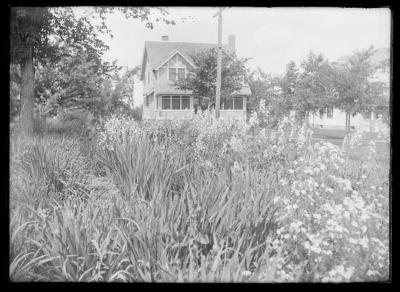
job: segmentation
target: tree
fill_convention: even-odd
[[[259,115],[259,119],[261,117],[259,109],[260,101],[264,100],[266,105],[273,111],[269,113],[273,116],[269,120],[276,121],[280,115],[281,116],[286,109],[282,104],[280,93],[280,78],[272,76],[272,74],[267,73],[263,72],[261,68],[257,68],[257,69],[249,74],[247,81],[249,85],[251,92],[252,93],[250,97],[249,104],[247,107],[248,111],[252,112],[256,111]]]
[[[129,108],[134,109],[134,101],[133,101],[135,81],[135,76],[138,76],[140,70],[140,66],[137,66],[134,68],[126,71],[122,76],[116,75],[116,81],[117,83],[115,87],[115,91],[113,95],[113,103],[116,107],[118,106],[128,105]]]
[[[61,8],[25,7],[16,7],[11,8],[10,19],[10,33],[11,37],[10,48],[11,63],[19,65],[21,73],[20,91],[21,107],[21,128],[26,135],[33,135],[34,80],[35,73],[34,66],[44,58],[52,59],[60,56],[57,52],[58,44],[67,44],[86,53],[92,57],[101,56],[104,51],[109,48],[99,39],[98,34],[110,32],[105,24],[105,18],[108,13],[114,12],[114,8],[104,7],[96,7],[94,10],[79,17],[75,15],[72,8],[65,7]],[[151,9],[144,7],[123,7],[118,9],[128,18],[137,18],[146,23],[146,27],[153,28],[153,23],[150,19],[150,15]],[[163,20],[167,23],[174,23],[163,16],[167,14],[166,9],[158,8],[162,15],[155,20],[158,21]],[[99,18],[100,24],[94,25],[91,20]]]
[[[282,94],[289,96],[292,96],[295,92],[295,90],[299,75],[299,70],[296,66],[296,64],[294,61],[290,61],[286,66],[286,71],[284,77],[281,79],[280,84],[282,90]]]
[[[91,111],[95,116],[101,114],[101,107],[106,97],[101,90],[103,84],[107,79],[111,79],[111,75],[116,73],[118,68],[115,63],[104,62],[97,56],[91,56],[86,52],[68,46],[64,46],[59,48],[59,53],[63,55],[55,61],[50,61],[45,59],[38,63],[35,81],[36,84],[34,92],[39,105],[43,105],[42,115],[54,115],[58,112],[58,108],[78,108]],[[70,54],[63,53],[66,51],[70,52]]]
[[[377,68],[371,64],[370,59],[374,52],[372,45],[369,49],[359,51],[350,56],[347,62],[343,63],[336,63],[334,66],[335,70],[334,83],[337,94],[335,105],[346,112],[346,128],[348,132],[350,129],[350,116],[359,113],[365,113],[370,112],[375,109],[376,106],[385,107],[388,103],[388,99],[386,99],[383,93],[384,91],[384,83],[379,81],[374,81],[372,78]]]
[[[194,97],[198,99],[201,105],[209,105],[215,102],[217,70],[217,49],[213,48],[213,49],[201,51],[192,54],[191,57],[195,66],[190,68],[186,78],[175,83],[177,87],[184,90],[192,90]],[[241,89],[246,75],[245,63],[249,60],[244,58],[240,59],[234,54],[223,51],[222,56],[221,83],[221,102],[231,98],[233,93]]]
[[[321,54],[317,55],[312,52],[310,52],[306,59],[301,64],[301,71],[296,80],[294,90],[292,85],[294,80],[295,75],[290,73],[289,77],[290,77],[286,91],[292,95],[292,100],[293,106],[299,119],[302,120],[310,113],[316,113],[324,110],[333,103],[334,93],[332,79],[334,74],[332,68],[329,63]]]

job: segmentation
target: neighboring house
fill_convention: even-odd
[[[167,35],[162,37],[162,41],[145,41],[144,54],[143,53],[141,80],[143,81],[143,119],[188,119],[193,117],[195,107],[199,101],[194,98],[190,90],[182,90],[176,87],[175,82],[181,78],[185,78],[188,73],[189,66],[194,66],[193,61],[190,56],[194,53],[201,50],[207,50],[218,47],[216,44],[188,43],[180,42],[169,42]],[[231,101],[221,105],[220,118],[246,118],[246,107],[247,97],[252,94],[249,87],[246,83],[239,92],[235,92]],[[229,36],[229,44],[224,44],[223,49],[231,52],[235,52],[235,36]]]
[[[375,80],[381,81],[385,83],[385,95],[389,100],[390,92],[390,50],[387,48],[383,48],[375,51],[370,60],[372,65],[379,67],[373,78]],[[345,129],[346,115],[344,111],[331,107],[323,114],[311,114],[309,117],[309,122],[316,127],[331,129]],[[351,116],[350,121],[351,127],[359,127],[364,130],[372,132],[387,131],[388,129],[387,125],[382,121],[380,115],[372,112],[368,114],[356,114],[355,116]],[[338,59],[337,62],[345,62],[349,57],[345,56]]]

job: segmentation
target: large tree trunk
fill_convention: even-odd
[[[21,134],[22,133],[28,136],[33,136],[33,109],[34,87],[34,78],[33,55],[33,47],[31,42],[26,49],[26,53],[25,57],[21,61],[21,92],[20,96],[21,100],[20,125]]]

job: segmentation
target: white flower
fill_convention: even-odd
[[[242,270],[242,275],[245,277],[249,277],[251,274],[251,272],[247,270],[243,271]]]
[[[347,190],[351,190],[352,189],[350,180],[346,179],[344,180],[343,181],[344,185],[345,183],[345,189]]]
[[[314,214],[312,215],[315,219],[320,220],[321,219],[321,215],[319,214]]]
[[[361,238],[363,239],[359,239],[358,242],[363,248],[368,248],[368,244],[369,242],[368,238]]]

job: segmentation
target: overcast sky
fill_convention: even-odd
[[[286,64],[291,60],[299,63],[311,51],[322,54],[331,61],[360,49],[365,49],[372,45],[376,48],[390,47],[390,9],[318,8],[234,8],[225,8],[223,15],[223,43],[227,43],[228,35],[232,34],[236,35],[236,51],[239,57],[248,57],[253,59],[247,64],[252,68],[260,67],[266,72],[280,74],[284,72]],[[176,20],[177,24],[172,26],[157,22],[153,30],[148,29],[138,20],[128,19],[117,13],[108,17],[108,25],[114,35],[114,39],[105,39],[111,50],[104,55],[105,60],[118,60],[118,65],[133,67],[140,64],[143,52],[144,41],[159,41],[162,35],[168,35],[170,41],[185,42],[217,43],[217,18],[212,18],[218,8],[196,7],[174,7],[168,9],[171,18]],[[138,87],[135,96],[141,96],[141,89]],[[190,18],[184,22],[180,21],[181,17]],[[140,97],[136,102],[141,103]]]

